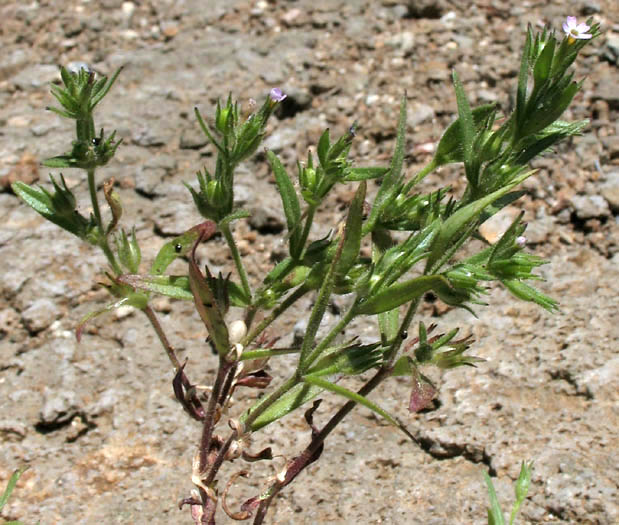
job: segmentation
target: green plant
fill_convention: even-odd
[[[334,140],[327,128],[305,162],[297,165],[296,183],[273,152],[266,151],[287,222],[287,256],[252,287],[231,226],[251,214],[234,206],[235,168],[258,149],[273,111],[287,96],[274,88],[258,111],[245,118],[231,96],[217,106],[211,127],[196,108],[196,119],[217,153],[214,169],[197,172],[197,187],[186,185],[204,221],[164,245],[146,272],[135,232],[119,228],[123,209],[112,179],[102,185],[111,218],[106,222],[100,209],[95,173],[112,159],[120,143],[113,134],[95,133],[93,110],[114,84],[119,72],[109,80],[84,69],[72,73],[61,67],[62,85],[51,88],[61,107],[52,111],[75,121],[76,138],[68,152],[44,161],[50,168],[79,168],[86,173],[93,212],[87,217],[78,212],[77,199],[62,178],[51,178],[51,190],[15,182],[12,190],[41,215],[90,244],[102,249],[109,263],[107,287],[114,299],[108,306],[85,317],[77,329],[78,339],[88,319],[125,304],[141,310],[154,328],[174,368],[173,391],[187,414],[203,426],[191,475],[196,491],[180,504],[189,506],[195,523],[214,523],[219,500],[230,517],[262,523],[274,497],[322,454],[326,438],[358,403],[374,412],[415,440],[404,424],[368,397],[377,386],[395,376],[410,376],[409,410],[415,413],[428,405],[437,389],[424,372],[427,367],[450,368],[475,365],[479,359],[466,353],[472,343],[471,337],[456,338],[459,328],[432,336],[436,326],[412,325],[419,305],[429,291],[449,305],[467,309],[480,305],[489,283],[499,283],[519,299],[535,303],[552,312],[558,304],[528,283],[540,279],[533,271],[546,261],[526,251],[525,225],[519,215],[499,241],[465,257],[461,254],[486,220],[524,194],[518,187],[532,174],[528,162],[561,141],[581,132],[587,123],[558,120],[581,87],[568,70],[587,40],[599,36],[599,27],[588,21],[585,27],[568,18],[561,41],[546,27],[540,32],[527,31],[518,81],[515,111],[503,116],[494,104],[471,108],[456,71],[453,75],[459,118],[446,129],[429,164],[408,180],[405,173],[406,98],[401,101],[395,147],[389,166],[358,167],[348,158],[356,127]],[[346,400],[320,430],[312,423],[318,400],[304,414],[312,433],[307,447],[294,457],[263,492],[246,500],[238,512],[230,510],[218,485],[221,465],[240,457],[248,462],[273,459],[270,447],[252,455],[247,449],[248,437],[327,392]],[[200,395],[149,303],[155,294],[192,301],[209,334],[208,345],[218,358],[218,369],[207,396]],[[334,187],[344,184],[358,184],[346,216],[325,238],[310,238],[316,213]],[[267,330],[303,296],[316,296],[300,346],[278,346]],[[195,248],[218,232],[222,234],[234,262],[237,277],[213,275],[208,267],[200,268]],[[447,187],[428,193],[418,190],[419,183],[436,168],[455,163],[463,164],[467,187],[459,199]],[[232,394],[241,387],[270,389],[243,413],[230,415],[227,408]],[[338,336],[359,316],[376,323],[377,335],[370,343]],[[272,386],[266,363],[285,354],[297,355],[294,373]],[[352,296],[344,313],[323,335],[319,330],[332,297],[347,294]],[[166,270],[178,256],[188,259],[186,274],[169,276]],[[360,387],[353,391],[339,383],[342,376],[359,377]],[[368,180],[379,181],[375,196],[368,191]],[[244,317],[230,322],[232,307]],[[227,487],[247,471],[232,475]]]

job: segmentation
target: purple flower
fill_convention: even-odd
[[[523,247],[526,245],[526,237],[522,236],[520,236],[516,238],[516,243],[518,246],[522,248]]]
[[[590,30],[590,26],[585,23],[578,23],[577,18],[572,16],[568,16],[566,22],[562,24],[563,29],[567,36],[571,39],[591,39],[593,35],[586,32]]]
[[[287,95],[283,93],[281,89],[279,88],[272,88],[270,92],[270,97],[273,102],[281,102],[288,97],[287,96]]]

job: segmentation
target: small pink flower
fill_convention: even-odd
[[[273,102],[282,102],[287,96],[288,95],[284,94],[280,88],[272,88],[270,92],[270,97]]]
[[[577,18],[572,16],[568,16],[566,21],[562,26],[564,31],[569,38],[574,39],[591,39],[593,35],[586,32],[590,30],[590,26],[585,23],[578,23]]]
[[[523,247],[526,245],[526,237],[522,236],[520,236],[516,238],[516,243],[518,246],[522,248]]]

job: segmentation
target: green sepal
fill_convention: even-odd
[[[139,267],[141,260],[141,251],[135,235],[135,226],[132,230],[130,239],[123,230],[115,237],[117,251],[121,264],[128,270],[133,273],[137,273],[139,271]]]
[[[522,54],[518,79],[516,98],[516,106],[514,116],[517,130],[516,132],[517,136],[522,136],[525,134],[520,132],[522,129],[526,115],[527,97],[527,87],[529,76],[529,65],[532,58],[531,55],[531,50],[533,43],[531,26],[529,25],[527,29],[527,35],[525,41],[525,45]]]
[[[516,498],[512,507],[509,524],[513,525],[514,521],[522,503],[528,494],[531,480],[533,463],[530,461],[523,461],[521,465],[521,469],[514,488]]]
[[[499,199],[507,194],[516,186],[522,182],[531,175],[534,171],[530,171],[518,176],[503,187],[459,209],[443,222],[439,232],[434,239],[431,250],[431,253],[427,260],[426,267],[426,272],[434,269],[435,263],[443,258],[448,251],[449,246],[455,244],[458,238],[471,222],[477,220],[484,209]]]
[[[328,127],[322,134],[319,140],[317,147],[317,153],[319,161],[322,166],[326,166],[328,162],[328,157],[330,145],[330,135]]]
[[[348,345],[342,348],[335,348],[330,351],[326,351],[321,356],[307,371],[307,375],[320,376],[337,374],[348,375],[359,375],[368,370],[381,364],[383,354],[379,342],[367,345]]]
[[[393,367],[391,375],[395,377],[408,376],[413,376],[416,372],[416,368],[414,360],[410,356],[402,355],[396,362]]]
[[[542,51],[536,59],[533,69],[533,74],[535,85],[534,89],[537,91],[546,83],[550,76],[556,44],[556,40],[554,37],[550,37],[550,39],[546,42]]]
[[[500,281],[514,296],[522,300],[533,302],[550,312],[554,312],[559,310],[558,303],[553,299],[540,292],[536,289],[518,279],[504,279]]]
[[[464,162],[465,158],[463,144],[461,135],[461,121],[460,118],[451,123],[442,136],[437,147],[433,162],[435,167],[451,163]],[[472,120],[474,125],[474,133],[479,132],[488,119],[496,110],[495,104],[488,104],[477,107],[471,111]]]
[[[364,180],[359,186],[350,206],[343,234],[344,238],[340,258],[335,271],[336,279],[346,275],[355,262],[359,254],[361,244],[361,240],[363,216],[363,206],[365,199],[367,185]]]
[[[91,241],[89,234],[96,226],[93,221],[86,220],[75,208],[75,198],[72,193],[67,187],[63,177],[61,175],[62,187],[58,185],[54,179],[50,177],[56,191],[53,195],[43,188],[36,189],[20,181],[15,182],[11,185],[13,192],[32,208],[46,219],[82,239]]]

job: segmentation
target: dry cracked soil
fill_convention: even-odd
[[[541,270],[543,291],[559,300],[561,309],[556,315],[511,298],[504,289],[491,288],[487,306],[477,309],[478,318],[428,299],[419,318],[445,331],[457,326],[476,340],[472,353],[485,359],[477,369],[459,369],[432,376],[441,389],[431,409],[411,416],[406,410],[410,385],[394,379],[372,397],[404,420],[421,445],[415,445],[366,410],[357,409],[328,440],[322,457],[277,499],[267,522],[281,524],[464,524],[485,522],[487,498],[481,472],[489,470],[506,509],[522,459],[535,462],[531,487],[519,523],[619,524],[618,472],[619,276],[619,5],[612,0],[583,1],[327,0],[300,1],[180,0],[44,0],[28,2],[1,1],[0,8],[0,481],[3,487],[15,468],[29,466],[1,517],[31,524],[190,524],[191,517],[177,505],[191,490],[190,467],[200,430],[182,411],[172,395],[170,364],[142,314],[126,308],[94,319],[78,345],[73,332],[82,316],[107,304],[104,257],[38,216],[11,193],[10,181],[21,180],[48,185],[48,172],[39,161],[67,150],[73,131],[70,124],[44,108],[53,103],[48,84],[59,81],[58,65],[84,61],[101,75],[125,67],[111,93],[97,110],[97,125],[116,130],[123,141],[115,159],[98,174],[102,178],[114,177],[125,208],[124,225],[134,224],[147,262],[168,239],[200,221],[182,182],[194,183],[194,173],[215,158],[193,117],[194,105],[209,116],[217,100],[231,93],[246,107],[251,98],[261,101],[275,85],[289,94],[285,106],[269,126],[266,143],[292,169],[328,126],[336,136],[358,121],[358,133],[350,154],[360,166],[387,163],[393,147],[399,99],[405,94],[409,105],[406,171],[411,175],[428,161],[438,138],[457,110],[449,73],[456,68],[474,104],[496,102],[504,110],[511,108],[520,52],[527,24],[560,26],[566,14],[600,21],[604,33],[577,59],[576,74],[585,84],[564,119],[590,119],[586,132],[532,163],[538,173],[525,184],[526,195],[484,233],[491,237],[522,208],[526,212],[528,249],[550,261]],[[281,256],[284,221],[264,154],[259,153],[239,169],[237,199],[253,216],[234,227],[253,282]],[[153,302],[170,336],[195,376],[209,380],[217,362],[204,343],[204,328],[190,304],[160,298]],[[255,450],[269,441],[279,456],[233,487],[230,496],[233,507],[256,493],[310,437],[302,415],[295,412],[254,442]],[[313,234],[316,239],[343,218],[355,187],[341,186],[321,210]],[[215,271],[232,269],[221,237],[206,244],[200,256]],[[440,170],[423,180],[422,191],[450,183],[455,193],[464,187],[459,166]],[[65,170],[66,182],[75,191],[82,211],[88,212],[88,189],[82,172]],[[296,320],[308,317],[309,299],[271,332],[290,342]],[[327,395],[315,418],[321,423],[340,401]],[[369,339],[376,328],[365,320],[346,333]],[[291,370],[291,360],[272,363],[273,376]],[[239,412],[256,393],[237,398]],[[328,315],[335,320],[345,298]],[[235,461],[223,479],[241,468]],[[232,522],[222,512],[217,523]]]

